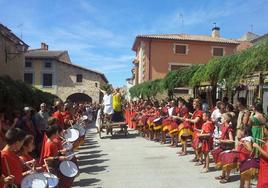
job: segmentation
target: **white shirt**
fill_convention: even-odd
[[[216,109],[212,112],[211,117],[212,121],[214,122],[218,120],[218,118],[220,118],[222,114],[221,113],[219,109],[218,108]]]

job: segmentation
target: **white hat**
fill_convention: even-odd
[[[249,136],[243,138],[240,140],[245,141],[252,142],[253,141],[253,137]]]
[[[27,111],[31,111],[31,108],[29,107],[24,107],[24,111],[27,112]]]

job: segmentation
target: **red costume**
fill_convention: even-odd
[[[59,111],[57,111],[53,113],[52,117],[59,119],[58,120],[57,125],[61,126],[64,130],[64,119],[62,113]]]
[[[13,175],[15,177],[14,179],[14,183],[19,186],[20,186],[23,177],[22,174],[24,169],[23,164],[21,160],[15,152],[9,151],[1,151],[1,160],[2,174],[5,176]],[[0,187],[3,187],[2,183],[1,185],[0,183]],[[10,173],[9,175],[8,171],[9,169]],[[6,163],[7,161],[7,165]]]
[[[234,143],[230,144],[225,144],[221,143],[219,148],[216,149],[211,152],[217,168],[221,167],[222,163],[220,159],[220,155],[223,151],[228,150],[230,150],[234,148]],[[221,128],[221,132],[222,132],[220,140],[227,140],[231,139],[229,138],[229,134],[230,132],[233,136],[234,139],[234,131],[230,126],[222,125]]]
[[[268,159],[265,157],[261,155],[260,158],[260,166],[258,178],[257,188],[267,188],[268,186]],[[267,152],[268,152],[268,149],[267,144],[262,147],[262,149]]]
[[[203,122],[202,117],[204,112],[201,110],[195,110],[192,117],[193,120],[197,118],[198,117],[201,119],[196,123],[193,125],[194,130],[193,137],[192,147],[195,149],[198,149],[199,138],[198,135],[200,132],[194,129],[198,129],[201,130]]]
[[[210,121],[205,122],[202,126],[202,134],[210,134],[210,136],[209,137],[205,137],[201,139],[201,137],[199,138],[202,144],[201,151],[204,152],[210,152],[208,151],[212,150],[213,144],[213,140],[212,135],[214,131],[214,124]]]

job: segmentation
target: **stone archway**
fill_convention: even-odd
[[[66,100],[69,101],[76,103],[82,103],[87,102],[91,103],[92,102],[92,98],[86,94],[82,93],[76,93],[69,95]]]

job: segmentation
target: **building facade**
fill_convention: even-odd
[[[67,51],[54,51],[48,50],[48,45],[41,43],[41,49],[30,50],[25,54],[24,75],[24,81],[44,91],[49,92],[56,95],[64,101],[69,100],[75,100],[76,103],[80,99],[88,99],[90,101],[99,103],[101,99],[101,94],[97,87],[100,87],[108,83],[108,81],[105,76],[105,75],[99,72],[92,70],[73,64],[70,59]]]
[[[15,80],[23,80],[24,67],[24,63],[25,57],[24,59],[24,54],[27,50],[29,46],[26,44],[14,34],[8,28],[1,24],[0,25],[0,76],[8,76],[11,78]]]
[[[133,75],[133,81],[134,85],[141,83],[145,81],[159,79],[165,77],[169,71],[176,70],[184,67],[193,65],[198,64],[203,64],[207,63],[212,58],[219,57],[232,54],[236,52],[236,48],[239,43],[237,41],[220,37],[220,29],[217,27],[213,27],[211,36],[203,35],[174,34],[154,35],[141,35],[137,36],[134,43],[132,49],[136,52],[136,56],[133,62],[134,66]]]

